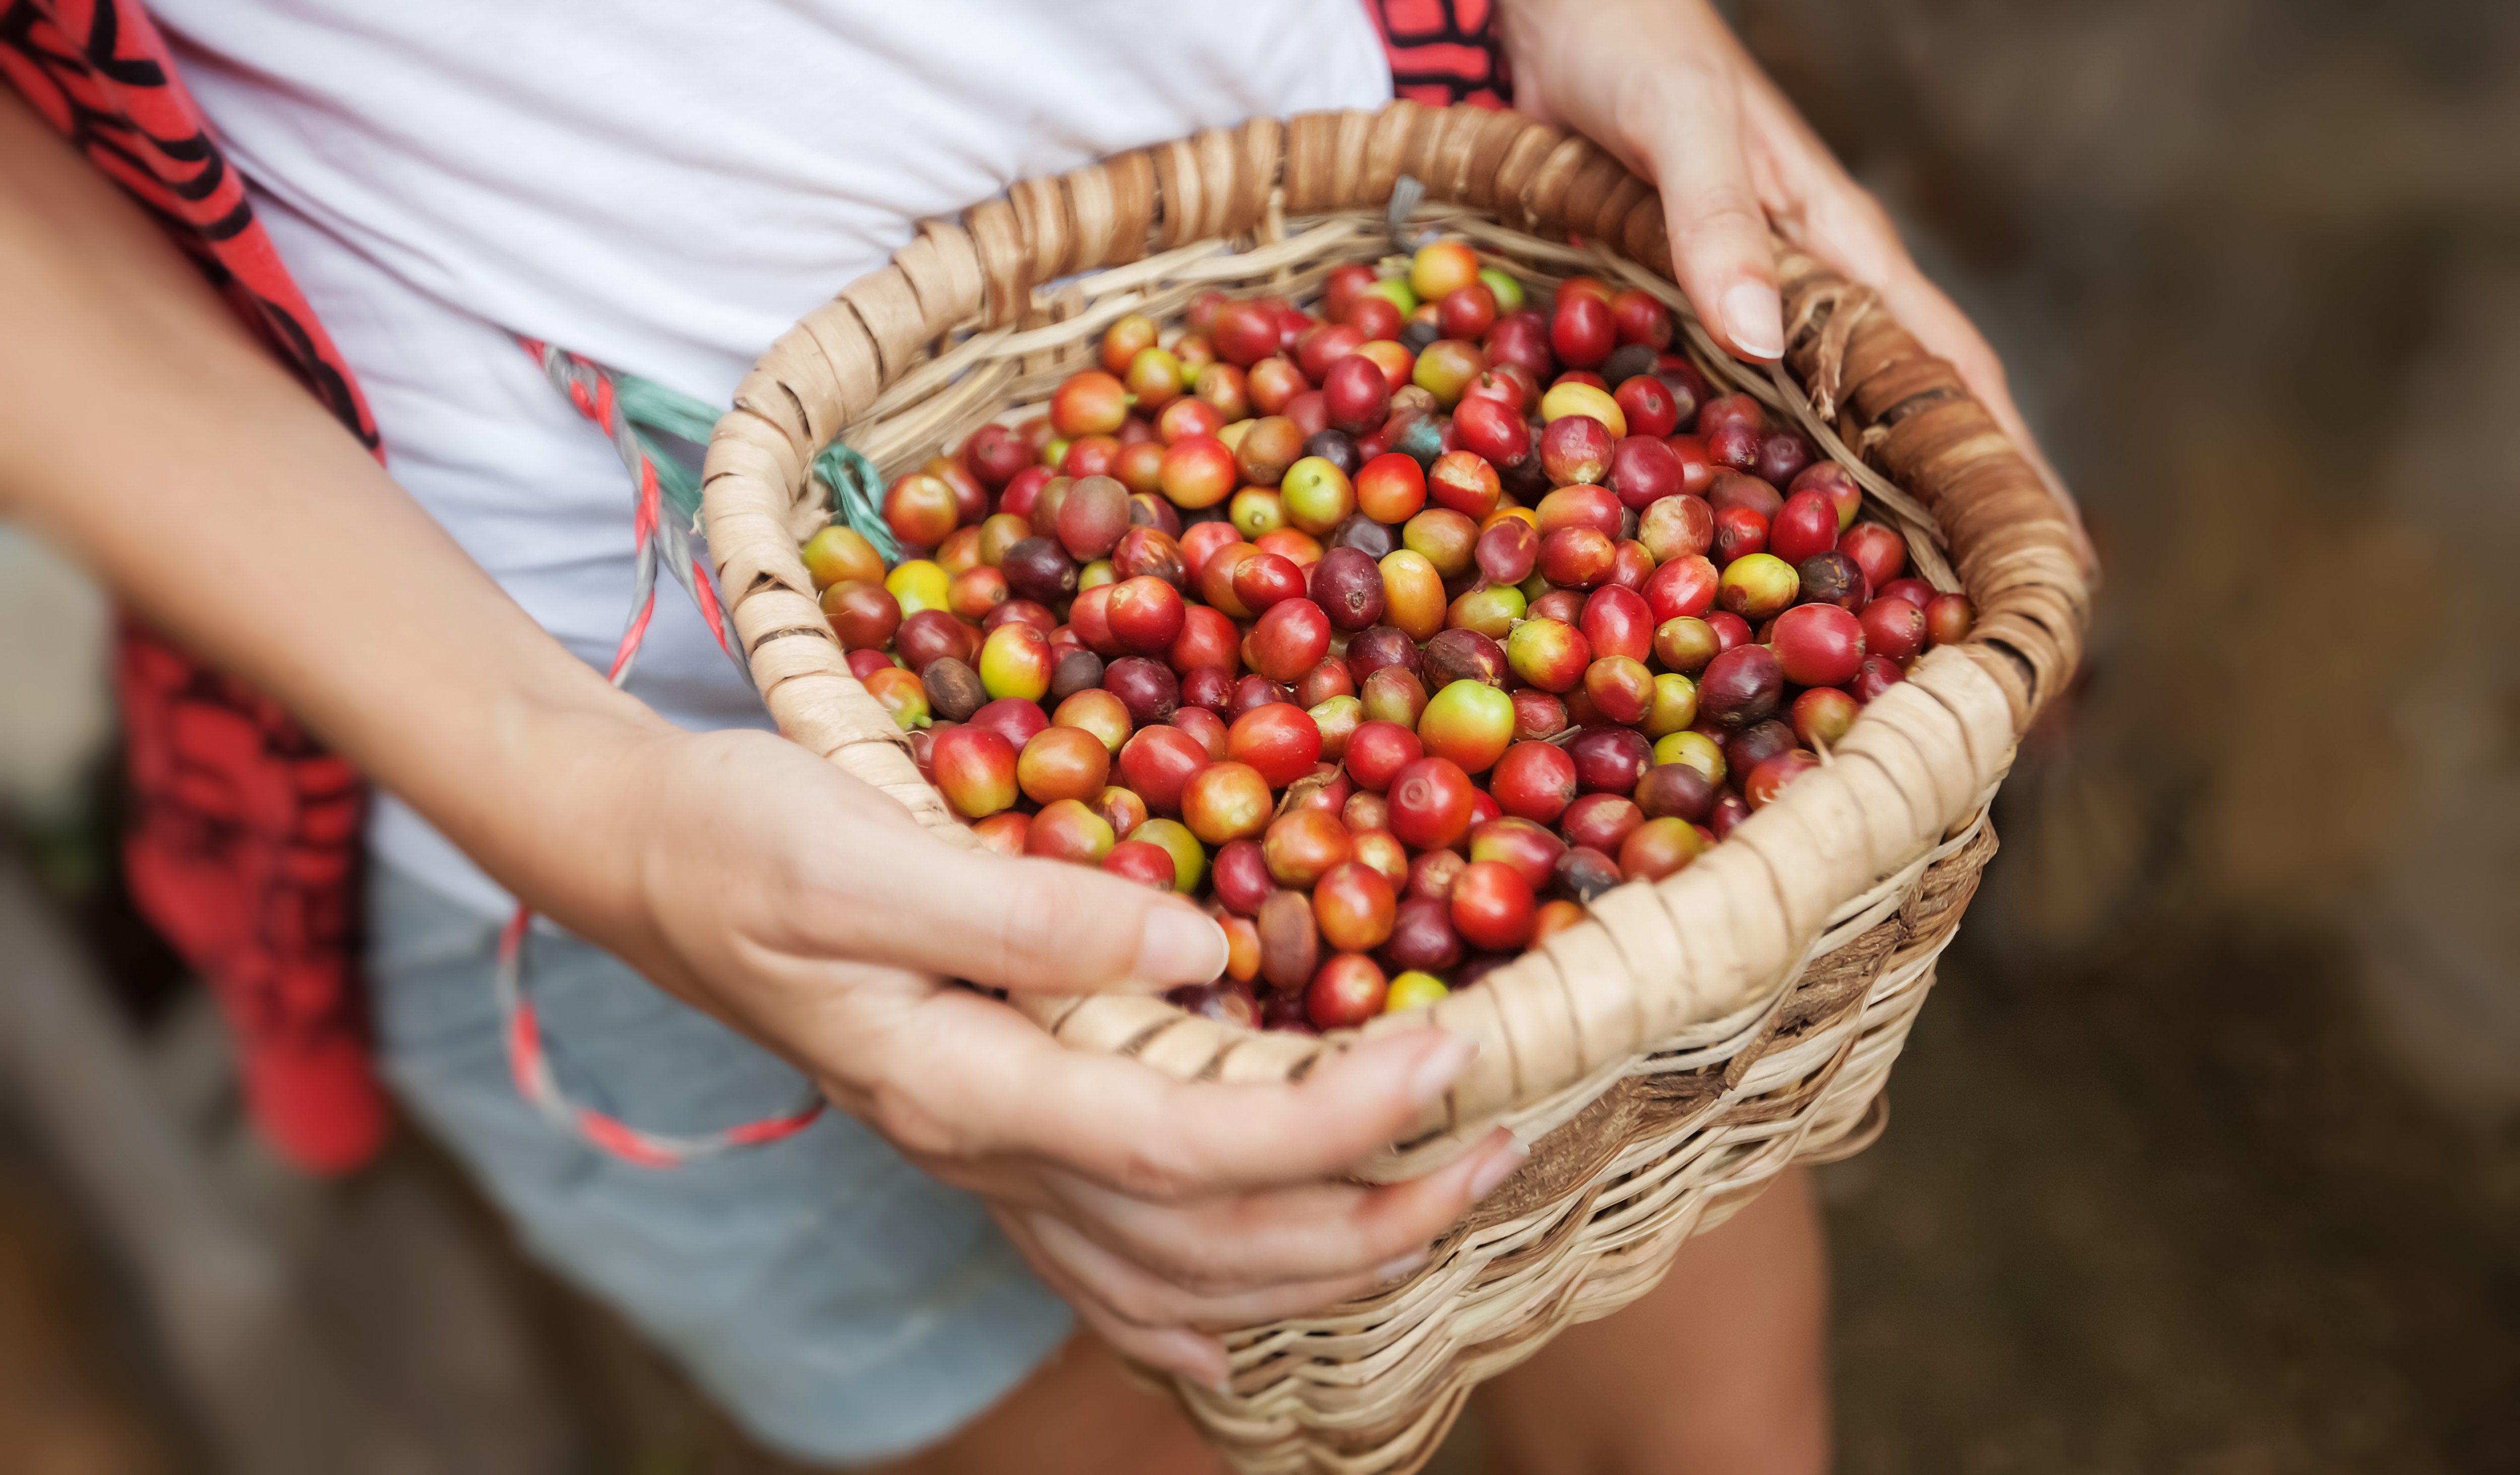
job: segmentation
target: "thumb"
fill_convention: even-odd
[[[1154,990],[1212,981],[1225,969],[1229,947],[1222,927],[1184,899],[1084,866],[1043,859],[1010,858],[983,850],[958,848],[923,833],[902,844],[875,869],[876,914],[860,956],[996,987],[1062,993]]]

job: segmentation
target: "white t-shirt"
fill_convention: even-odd
[[[155,7],[195,94],[254,193],[269,234],[367,391],[395,476],[536,619],[599,670],[618,643],[633,582],[629,484],[612,449],[548,383],[512,336],[520,332],[722,406],[758,352],[807,311],[890,256],[923,217],[950,215],[1017,180],[1256,114],[1376,106],[1391,94],[1383,54],[1358,0],[1191,1],[1159,7],[1124,0],[726,0],[709,6],[657,0],[541,6],[510,0],[158,0]],[[687,598],[665,587],[630,690],[688,728],[768,725],[756,695],[716,647]],[[514,905],[498,887],[406,807],[384,797],[370,830],[378,858],[487,911]]]

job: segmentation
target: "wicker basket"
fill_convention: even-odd
[[[1232,1462],[1247,1471],[1412,1470],[1434,1449],[1475,1383],[1528,1357],[1561,1326],[1609,1314],[1652,1287],[1686,1238],[1735,1212],[1785,1165],[1848,1156],[1882,1129],[1882,1084],[1995,843],[1985,811],[2020,733],[2075,667],[2089,598],[2071,533],[2046,488],[1947,364],[1925,352],[1871,296],[1788,248],[1781,255],[1791,372],[1737,363],[1716,350],[1671,285],[1663,214],[1656,194],[1594,145],[1510,112],[1396,103],[1381,111],[1259,119],[1025,184],[921,236],[771,345],[715,429],[705,467],[704,518],[720,590],[780,729],[946,830],[966,834],[920,777],[887,714],[849,675],[797,551],[829,514],[810,463],[839,437],[891,477],[994,418],[1012,422],[1095,355],[1102,327],[1129,311],[1165,318],[1208,286],[1305,295],[1333,266],[1392,250],[1387,205],[1404,175],[1426,188],[1412,224],[1438,226],[1543,288],[1578,270],[1653,291],[1679,314],[1702,369],[1791,421],[1864,480],[1873,512],[1903,528],[1920,571],[1979,606],[1977,630],[1870,704],[1825,763],[1678,875],[1605,893],[1583,923],[1429,1009],[1380,1017],[1362,1032],[1445,1026],[1481,1042],[1479,1060],[1409,1139],[1357,1171],[1378,1181],[1423,1173],[1503,1121],[1535,1147],[1529,1164],[1451,1230],[1417,1275],[1369,1299],[1231,1335],[1232,1392],[1180,1385],[1178,1395]],[[1348,1039],[1241,1032],[1140,996],[1031,1003],[1038,1021],[1074,1049],[1124,1053],[1177,1077],[1257,1082],[1294,1077]]]

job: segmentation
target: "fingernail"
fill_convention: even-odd
[[[1471,1184],[1471,1197],[1474,1202],[1484,1200],[1529,1159],[1529,1147],[1517,1139],[1512,1139],[1507,1149],[1496,1153],[1480,1169]]]
[[[1222,928],[1213,920],[1187,907],[1167,904],[1154,907],[1148,915],[1136,970],[1141,980],[1171,984],[1192,984],[1210,982],[1224,971],[1228,959],[1228,941]]]
[[[1412,1274],[1425,1264],[1429,1257],[1429,1248],[1421,1247],[1412,1252],[1396,1258],[1377,1269],[1374,1274],[1376,1286],[1392,1284]]]
[[[1438,1097],[1457,1080],[1478,1053],[1478,1042],[1466,1036],[1445,1031],[1440,1045],[1425,1056],[1411,1074],[1408,1084],[1413,1102],[1421,1105]]]
[[[1781,302],[1776,288],[1756,281],[1741,281],[1726,291],[1721,303],[1727,334],[1737,348],[1754,357],[1773,359],[1782,356]]]

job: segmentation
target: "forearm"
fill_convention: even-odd
[[[621,771],[665,725],[570,655],[534,624],[246,332],[155,225],[0,92],[0,270],[12,289],[0,297],[0,510],[71,553],[158,629],[279,700],[379,782],[405,797],[504,882],[561,915],[593,916],[631,887],[605,870],[622,851],[587,829],[611,812]]]

